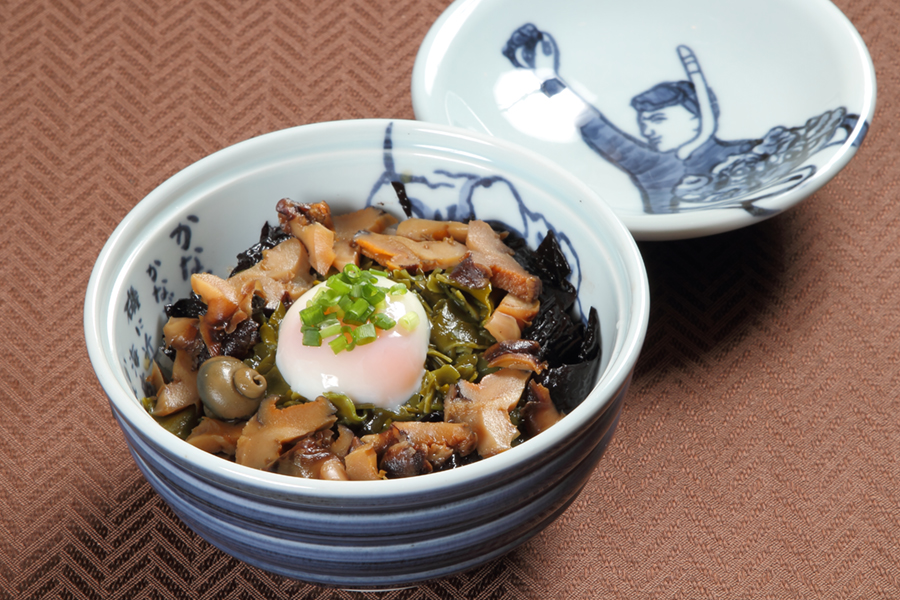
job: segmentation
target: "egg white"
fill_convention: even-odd
[[[416,294],[387,295],[385,313],[396,321],[409,312],[416,313],[419,322],[411,332],[398,325],[387,331],[378,329],[378,338],[371,343],[335,354],[326,339],[321,346],[304,346],[302,340],[300,312],[315,295],[319,288],[318,284],[301,296],[288,310],[280,326],[276,357],[276,364],[281,374],[293,391],[311,400],[325,392],[341,392],[358,404],[368,404],[395,411],[420,389],[428,347],[431,325],[424,309]],[[389,289],[395,282],[378,275],[376,285]]]

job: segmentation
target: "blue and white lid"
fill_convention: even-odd
[[[417,119],[461,127],[513,141],[556,161],[594,189],[612,208],[638,240],[660,240],[687,238],[729,231],[775,215],[813,194],[849,162],[864,138],[874,113],[876,90],[874,68],[864,42],[848,19],[828,0],[761,0],[751,3],[710,0],[640,0],[636,2],[563,0],[457,0],[441,15],[423,41],[413,69],[412,98]]]

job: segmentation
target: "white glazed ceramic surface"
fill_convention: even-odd
[[[876,91],[874,69],[864,42],[844,15],[829,0],[684,0],[595,1],[567,0],[456,0],[437,21],[424,40],[413,70],[412,97],[417,119],[453,125],[514,141],[553,159],[598,192],[638,239],[657,240],[687,238],[733,230],[772,216],[800,202],[830,180],[854,155],[873,117]]]
[[[268,570],[304,580],[351,587],[400,585],[465,569],[500,555],[540,531],[574,499],[599,459],[614,430],[648,322],[648,286],[639,253],[627,229],[589,188],[550,162],[507,142],[447,127],[415,122],[374,120],[310,125],[264,135],[222,150],[175,175],[140,202],[115,230],[99,257],[89,283],[85,306],[85,332],[90,358],[137,463],[155,489],[195,531],[230,554]],[[206,269],[225,277],[234,263],[236,254],[256,242],[264,221],[276,222],[275,203],[284,196],[302,202],[327,200],[336,211],[353,210],[371,202],[404,216],[391,182],[403,181],[416,216],[501,219],[534,244],[552,227],[573,265],[582,308],[597,307],[601,327],[603,358],[597,384],[582,404],[552,429],[503,454],[457,469],[404,480],[369,482],[312,481],[249,469],[200,451],[160,428],[140,406],[141,383],[161,336],[165,304],[189,294],[189,274]]]

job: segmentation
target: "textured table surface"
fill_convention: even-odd
[[[82,330],[82,304],[91,265],[118,221],[148,192],[188,164],[237,141],[282,128],[317,121],[371,117],[413,118],[409,87],[415,52],[448,0],[230,1],[0,0],[0,253],[0,324],[8,342],[0,363],[0,598],[594,598],[899,598],[900,594],[900,129],[900,7],[895,0],[838,0],[870,48],[879,80],[879,105],[867,140],[847,169],[799,208],[744,230],[692,241],[641,244],[651,282],[652,306],[648,337],[615,439],[581,496],[556,523],[520,549],[477,570],[403,591],[367,595],[321,588],[267,574],[223,554],[186,529],[148,485],[133,464],[88,361]]]

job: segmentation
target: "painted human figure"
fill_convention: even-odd
[[[502,214],[504,228],[519,235],[532,249],[537,248],[549,231],[553,230],[559,245],[571,268],[570,282],[578,291],[581,281],[581,262],[566,233],[556,230],[549,219],[525,198],[521,196],[513,183],[503,177],[440,169],[428,172],[416,172],[402,164],[402,156],[395,153],[393,147],[392,125],[388,125],[385,132],[383,161],[384,171],[372,187],[366,205],[384,208],[398,215],[428,219],[465,221],[482,218],[488,208],[491,214]]]
[[[540,90],[549,97],[567,93],[569,102],[582,105],[576,124],[585,143],[602,157],[627,173],[640,192],[645,213],[670,213],[728,202],[758,215],[766,212],[753,206],[753,201],[765,196],[765,190],[797,185],[814,173],[814,168],[797,169],[808,157],[826,146],[842,142],[857,121],[840,108],[815,117],[799,128],[774,127],[761,139],[723,141],[717,137],[719,108],[715,95],[708,85],[695,55],[687,46],[679,46],[677,50],[688,80],[661,83],[632,98],[642,139],[638,139],[620,130],[600,111],[572,91],[559,75],[559,50],[552,36],[527,23],[514,32],[502,51],[515,67],[532,70],[541,83]]]

